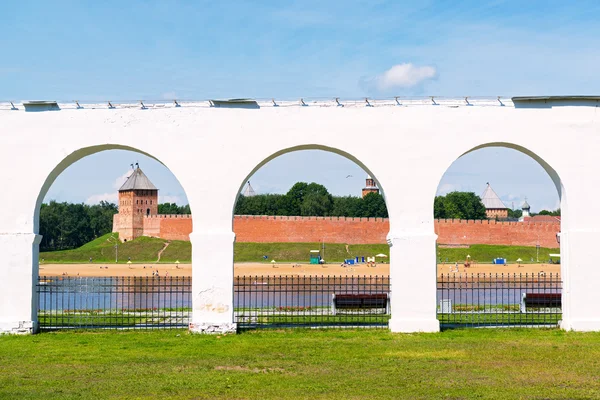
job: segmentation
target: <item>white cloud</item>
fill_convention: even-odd
[[[173,100],[177,99],[177,95],[175,91],[168,91],[170,92],[165,92],[161,94],[162,99],[165,100]]]
[[[385,92],[393,90],[412,88],[422,84],[437,77],[437,71],[435,67],[431,66],[416,66],[411,63],[401,63],[393,66],[381,74],[371,78],[362,81],[361,85],[372,91]]]
[[[436,195],[439,196],[444,196],[449,193],[455,191],[461,191],[461,184],[443,183],[438,188]]]
[[[97,204],[101,201],[105,201],[110,202],[117,204],[118,202],[118,192],[114,192],[112,193],[95,194],[88,197],[85,202],[86,204],[93,205]]]
[[[118,203],[118,190],[125,182],[133,170],[129,170],[114,180],[112,186],[115,191],[108,193],[94,194],[88,197],[84,202],[91,205],[97,204],[101,201],[105,201],[112,202],[116,204]]]
[[[159,198],[159,204],[168,203],[175,203],[179,205],[183,205],[181,203],[181,199],[179,196],[165,195],[160,195]]]
[[[115,188],[117,190],[123,185],[132,172],[132,170],[128,170],[127,172],[115,179],[114,183],[113,184],[113,188]]]

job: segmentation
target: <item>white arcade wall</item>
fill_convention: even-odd
[[[534,157],[552,177],[560,196],[563,219],[561,238],[563,289],[563,329],[600,330],[600,311],[596,295],[600,274],[596,250],[600,240],[600,213],[595,212],[594,200],[600,197],[597,159],[600,152],[600,110],[596,96],[502,100],[439,100],[384,101],[352,102],[339,106],[334,102],[314,102],[304,106],[298,102],[234,104],[201,102],[176,104],[111,104],[10,105],[0,105],[0,332],[34,332],[36,327],[36,299],[34,287],[38,272],[38,215],[42,199],[56,177],[71,163],[96,152],[112,149],[135,150],[156,158],[171,170],[183,186],[194,212],[191,238],[193,255],[193,314],[190,329],[197,332],[233,331],[233,208],[242,185],[251,174],[275,156],[299,149],[319,149],[331,151],[352,159],[376,179],[385,196],[390,217],[391,277],[393,282],[391,330],[395,332],[439,331],[436,315],[436,260],[433,221],[433,201],[439,181],[450,164],[463,154],[485,146],[507,146]],[[219,196],[214,196],[214,176],[219,176]]]

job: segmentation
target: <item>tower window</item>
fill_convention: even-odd
[[[146,211],[146,215],[149,216],[150,214],[150,209],[149,207]]]

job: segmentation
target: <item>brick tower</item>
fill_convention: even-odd
[[[368,175],[366,179],[366,184],[364,188],[362,190],[362,197],[364,198],[367,194],[372,193],[379,193],[379,189],[376,184],[375,180]]]
[[[114,215],[113,228],[113,232],[119,232],[119,238],[123,241],[131,240],[143,235],[144,231],[144,217],[158,214],[158,190],[149,180],[136,163],[137,166],[119,190],[119,213]]]
[[[485,190],[481,196],[482,202],[486,209],[486,215],[488,219],[508,219],[508,209],[501,200],[492,188],[488,182]]]

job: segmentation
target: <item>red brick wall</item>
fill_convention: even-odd
[[[284,217],[262,216],[234,216],[234,230],[237,242],[320,242],[324,240],[329,243],[370,244],[385,243],[389,228],[388,219],[378,218],[312,217]]]
[[[168,240],[189,240],[189,235],[192,231],[192,220],[191,215],[164,215],[153,215],[144,217],[144,235],[147,236],[159,237]]]
[[[234,229],[238,242],[318,242],[324,240],[330,243],[365,244],[385,243],[389,228],[388,219],[372,218],[342,218],[292,217],[245,216],[236,216],[234,220]],[[534,246],[539,243],[542,247],[557,247],[555,235],[560,229],[560,223],[536,223],[459,220],[436,220],[434,226],[440,244],[496,244]]]
[[[319,242],[323,240],[330,243],[365,244],[385,243],[389,227],[388,220],[379,218],[309,217],[238,216],[234,217],[234,230],[237,242]],[[440,244],[496,244],[534,246],[539,243],[542,247],[558,247],[555,236],[560,229],[560,223],[532,222],[508,222],[461,220],[436,220],[434,227]],[[189,235],[192,231],[192,220],[190,215],[156,215],[144,218],[144,235],[160,237],[170,240],[189,240]]]
[[[497,222],[493,220],[478,221],[468,220],[437,220],[435,223],[435,231],[438,236],[438,243],[443,244],[494,244],[511,245],[534,246],[539,243],[542,247],[557,248],[558,244],[556,240],[556,233],[560,231],[560,223],[532,222]]]

